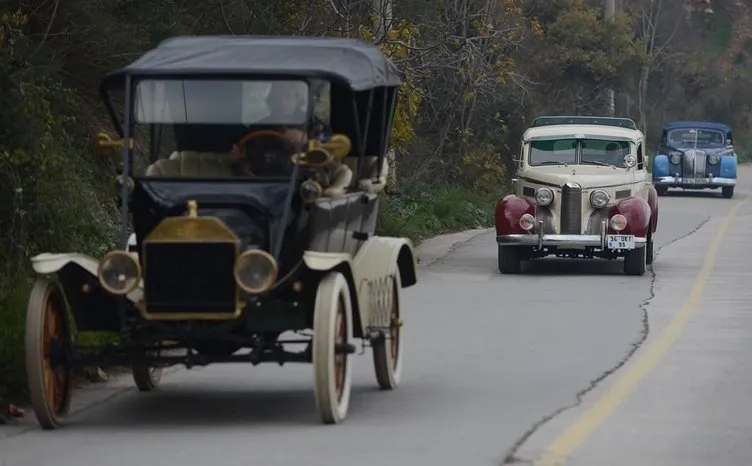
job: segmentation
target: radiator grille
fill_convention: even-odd
[[[568,183],[562,187],[561,211],[560,218],[560,234],[581,234],[582,218],[581,219],[582,199],[582,190],[581,186],[575,183]]]
[[[233,313],[236,307],[236,287],[233,270],[237,252],[235,243],[223,242],[205,242],[201,243],[183,242],[157,242],[144,244],[144,288],[146,309],[150,313]]]
[[[707,153],[703,151],[691,149],[686,151],[683,156],[683,176],[686,178],[696,178],[694,177],[704,178],[706,175]]]

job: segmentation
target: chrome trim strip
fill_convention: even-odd
[[[696,186],[700,187],[707,186],[713,187],[730,186],[734,186],[738,183],[736,179],[718,177],[696,178],[687,178],[679,177],[663,176],[653,180],[653,184],[662,185],[666,184],[673,185],[677,185]],[[688,180],[694,180],[692,181],[686,181]]]
[[[497,236],[497,244],[507,246],[538,246],[539,248],[543,246],[588,246],[606,250],[606,243],[605,222],[603,222],[603,230],[604,234],[600,235],[543,235],[539,238],[540,235],[526,235],[522,234],[504,235]],[[635,242],[636,248],[641,248],[646,246],[646,238],[642,237],[635,237]]]

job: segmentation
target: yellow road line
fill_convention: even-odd
[[[709,247],[702,267],[693,284],[691,292],[679,311],[653,343],[634,364],[594,405],[558,436],[534,464],[538,466],[561,466],[572,453],[616,410],[619,405],[629,397],[639,383],[662,358],[679,336],[688,318],[701,299],[707,280],[715,265],[718,251],[723,241],[726,232],[741,206],[748,202],[750,198],[745,198],[734,205],[728,212],[718,230]]]

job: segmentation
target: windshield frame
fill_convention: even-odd
[[[623,156],[624,159],[628,155],[634,155],[635,149],[638,144],[631,139],[617,136],[610,136],[610,137],[591,135],[568,135],[531,138],[526,141],[526,155],[525,160],[527,165],[531,167],[579,165],[612,167],[622,169],[629,169],[624,165],[614,165],[597,163],[592,161],[583,161],[583,145],[585,141],[593,140],[625,144],[629,150]],[[532,161],[533,153],[533,144],[544,141],[575,141],[576,144],[573,162],[564,161],[560,163],[554,163],[556,160],[546,160],[536,163]]]

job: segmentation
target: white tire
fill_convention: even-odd
[[[66,346],[70,344],[70,331],[66,305],[61,288],[54,282],[40,277],[33,286],[27,308],[26,323],[26,365],[30,402],[39,423],[45,431],[62,427],[63,420],[69,411],[73,387],[72,369],[65,353]]]
[[[403,363],[403,354],[404,350],[401,338],[402,334],[401,293],[401,280],[397,271],[392,282],[392,292],[389,302],[390,313],[385,323],[391,329],[385,339],[372,342],[372,346],[374,365],[377,382],[381,389],[390,390],[397,388],[400,382]]]
[[[335,354],[335,343],[350,343],[353,337],[353,317],[350,290],[344,276],[337,272],[330,272],[319,283],[316,296],[314,312],[313,363],[315,378],[315,396],[317,408],[323,423],[328,424],[339,423],[345,419],[348,411],[352,382],[352,354]]]

